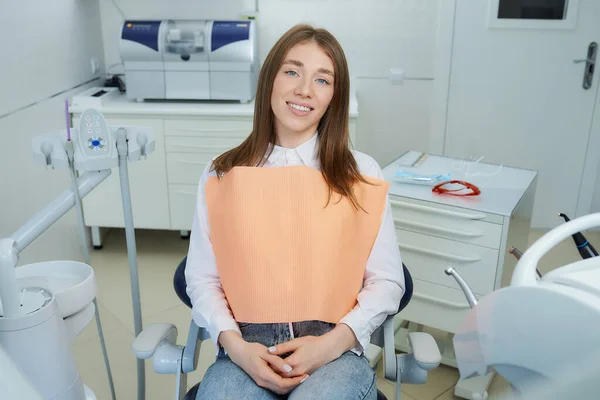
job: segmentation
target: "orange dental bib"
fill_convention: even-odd
[[[256,323],[276,323],[315,320],[337,323],[356,305],[358,293],[361,289],[367,260],[378,233],[386,203],[389,182],[367,177],[372,184],[356,183],[354,188],[358,201],[368,213],[354,208],[349,200],[333,192],[327,205],[329,189],[319,170],[305,166],[268,168],[256,167],[235,167],[220,179],[209,177],[205,188],[210,237],[222,286],[235,319],[239,322]]]

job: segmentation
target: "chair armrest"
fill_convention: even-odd
[[[177,337],[177,328],[172,324],[154,324],[145,328],[134,340],[131,347],[134,354],[138,359],[146,359],[152,357],[159,346],[164,340],[171,344],[175,344]]]
[[[396,376],[398,371],[397,362],[395,351],[395,339],[394,320],[395,314],[387,317],[382,326],[383,328],[383,336],[384,366],[385,379],[395,381],[400,378]]]
[[[202,341],[210,338],[206,329],[200,327],[192,320],[190,323],[190,328],[183,354],[182,365],[182,373],[189,373],[195,370],[196,368]]]
[[[441,361],[441,355],[436,342],[430,334],[422,332],[412,332],[408,334],[408,340],[410,348],[412,351],[415,361],[420,368],[427,371],[437,367]]]

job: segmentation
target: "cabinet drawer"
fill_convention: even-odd
[[[461,207],[420,200],[412,198],[398,196],[391,194],[390,198],[393,208],[400,209],[404,211],[409,210],[415,212],[424,212],[429,214],[436,215],[453,220],[459,219],[464,220],[468,220],[488,222],[501,225],[504,223],[504,215],[482,212]]]
[[[410,302],[400,315],[402,319],[411,321],[445,331],[455,333],[471,310],[463,292],[455,289],[423,281],[418,279],[414,279],[413,295]],[[481,295],[475,295],[478,299],[482,297]],[[411,275],[413,270],[409,268]]]
[[[198,185],[183,185],[171,184],[169,187],[170,213],[171,219],[171,229],[176,230],[191,230],[196,204]]]
[[[248,137],[252,130],[253,126],[253,122],[251,118],[232,118],[220,118],[218,119],[208,118],[188,120],[165,120],[165,136],[207,137],[235,137],[244,138]]]
[[[391,198],[392,212],[396,228],[461,242],[468,243],[499,250],[501,239],[502,225],[481,220],[488,216],[482,213],[466,210],[459,211],[430,205],[402,201]]]
[[[454,267],[476,293],[486,294],[494,290],[499,251],[493,249],[449,240],[404,230],[397,230],[398,240],[403,262],[408,266],[413,278],[460,290],[459,286],[452,277],[445,274],[445,269],[449,266]]]
[[[208,163],[210,163],[213,157],[218,154],[206,153],[167,153],[166,157],[167,161],[168,182],[171,184],[185,184],[198,185],[201,176]]]
[[[169,153],[205,153],[214,155],[218,155],[240,144],[244,140],[243,138],[229,137],[165,137],[166,151]]]

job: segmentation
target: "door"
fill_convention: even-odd
[[[556,214],[562,212],[573,215],[590,212],[597,172],[589,170],[600,161],[600,146],[590,147],[600,136],[600,124],[592,125],[598,89],[598,73],[593,73],[594,64],[585,61],[589,54],[593,57],[600,40],[600,0],[456,0],[455,18],[444,151],[446,155],[477,159],[483,156],[484,161],[538,170],[539,174],[532,226],[538,228],[551,228],[561,223]]]

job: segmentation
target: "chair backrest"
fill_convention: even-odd
[[[192,308],[191,302],[186,290],[185,268],[186,266],[187,256],[185,256],[178,266],[175,272],[173,279],[173,286],[176,293],[180,300],[190,308]]]
[[[409,303],[412,297],[413,293],[413,281],[410,272],[403,262],[403,267],[405,286],[405,292],[400,302],[399,308],[398,312],[402,311]]]
[[[185,304],[189,307],[192,308],[191,302],[187,294],[186,287],[185,271],[187,256],[179,263],[174,275],[173,282],[174,289],[177,295],[181,300]],[[408,269],[403,263],[403,267],[405,286],[405,292],[401,300],[397,313],[403,310],[411,300],[413,292],[413,281]]]

